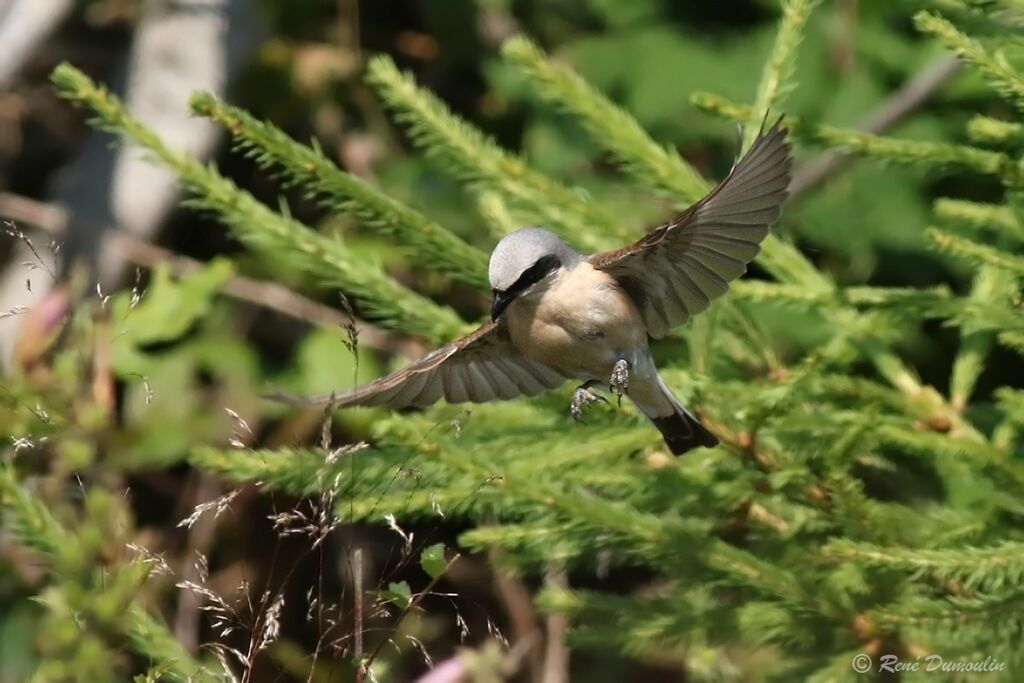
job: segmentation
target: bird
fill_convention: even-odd
[[[589,403],[606,400],[591,390],[604,385],[621,400],[625,394],[661,433],[669,450],[678,456],[698,447],[716,447],[720,440],[676,398],[660,376],[650,349],[650,341],[665,337],[727,292],[729,283],[742,275],[781,214],[791,176],[791,150],[781,116],[771,128],[762,127],[748,151],[733,164],[729,174],[702,199],[631,244],[587,256],[577,251],[550,230],[529,226],[506,234],[490,255],[488,274],[492,293],[491,317],[472,332],[379,379],[349,391],[305,398],[278,394],[276,398],[307,405],[352,406],[423,407],[444,399],[449,403],[484,402],[536,395],[559,387],[569,380],[583,380],[572,396],[570,411],[578,421]]]

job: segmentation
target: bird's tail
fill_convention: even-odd
[[[658,383],[662,396],[671,407],[671,411],[660,411],[646,410],[644,405],[640,406],[651,421],[660,431],[670,451],[676,455],[681,455],[699,446],[712,447],[719,445],[719,440],[692,413],[682,406],[659,376]]]

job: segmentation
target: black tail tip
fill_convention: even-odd
[[[679,456],[698,447],[705,447],[709,448],[717,446],[720,442],[714,435],[695,418],[681,411],[672,415],[653,419],[652,421],[661,433],[670,451],[675,455]]]

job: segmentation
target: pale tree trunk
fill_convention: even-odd
[[[24,65],[36,52],[41,43],[59,26],[68,15],[74,4],[73,0],[0,0],[0,86],[0,91],[6,90]]]
[[[201,160],[208,160],[216,150],[220,134],[213,123],[189,116],[188,100],[193,91],[204,90],[223,96],[231,76],[254,49],[262,33],[255,24],[253,0],[148,0],[129,52],[109,86],[121,96],[132,113],[174,149]],[[62,254],[65,270],[70,262],[83,262],[106,293],[124,277],[125,265],[121,254],[100,248],[105,230],[122,230],[144,240],[152,240],[166,217],[179,200],[180,188],[175,175],[146,161],[143,153],[130,146],[113,146],[111,134],[93,130],[79,154],[62,173],[48,200],[65,209],[70,221]],[[0,281],[0,313],[21,306],[30,308],[46,297],[53,283],[49,277],[27,272],[17,264],[29,260],[27,254],[17,254]],[[0,319],[0,353],[8,361],[22,316]],[[32,290],[27,292],[26,279],[32,276]]]

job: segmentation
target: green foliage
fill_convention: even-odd
[[[1005,182],[1017,186],[1021,186],[1021,174],[1010,155],[970,146],[922,141],[901,140],[828,125],[809,125],[797,118],[786,118],[795,134],[812,142],[838,147],[882,161],[915,165],[935,169],[951,168],[967,170],[998,177]],[[696,105],[712,113],[739,121],[745,120],[750,116],[751,108],[738,105],[723,98],[706,93],[697,93],[693,100]]]
[[[794,86],[795,64],[797,49],[804,33],[804,28],[811,13],[817,4],[817,0],[790,0],[783,3],[783,14],[776,40],[765,65],[751,111],[744,130],[743,148],[747,149],[754,140],[763,123],[771,114],[773,110],[781,111],[786,97]]]
[[[595,202],[584,199],[570,189],[532,169],[522,160],[498,147],[494,142],[453,114],[431,93],[418,89],[410,77],[401,73],[389,58],[378,55],[368,66],[367,79],[377,90],[386,104],[395,112],[396,119],[407,126],[414,143],[456,179],[482,191],[493,191],[505,198],[515,210],[520,223],[545,225],[570,242],[584,249],[596,249],[617,233],[619,223]]]
[[[42,502],[19,483],[11,467],[3,466],[0,470],[0,497],[5,513],[5,524],[21,542],[49,558],[55,583],[39,597],[48,612],[49,647],[54,654],[65,654],[44,662],[36,673],[37,680],[100,680],[109,676],[119,645],[111,636],[116,633],[132,644],[135,652],[161,667],[167,679],[178,681],[210,681],[219,680],[185,651],[164,625],[133,602],[149,570],[141,560],[104,567],[103,554],[111,551],[108,542],[117,537],[118,499],[99,488],[91,490],[85,503],[89,516],[73,532],[60,524]],[[114,549],[119,556],[124,549]]]
[[[199,320],[209,314],[213,296],[232,273],[231,265],[226,261],[217,261],[206,269],[180,283],[173,282],[167,267],[156,268],[144,299],[122,294],[114,299],[111,308],[111,318],[117,328],[113,335],[113,365],[122,376],[145,376],[157,370],[153,359],[147,358],[141,348],[149,345],[173,341],[181,337]]]
[[[426,573],[433,579],[439,578],[444,572],[447,563],[444,557],[444,548],[443,544],[434,544],[424,549],[420,559],[421,565]]]
[[[545,57],[535,45],[523,38],[513,38],[503,45],[503,55],[524,71],[545,98],[579,118],[593,139],[603,146],[638,182],[661,191],[684,207],[700,199],[711,187],[674,149],[655,144],[632,116],[599,94],[584,80],[567,68],[559,66]]]
[[[423,215],[389,197],[354,175],[340,171],[318,148],[299,145],[273,126],[259,121],[243,110],[218,101],[207,93],[193,96],[192,108],[195,113],[212,118],[235,134],[237,146],[264,168],[273,168],[279,166],[290,184],[303,190],[308,196],[316,198],[327,208],[341,212],[351,212],[366,226],[379,229],[405,245],[424,265],[433,266],[472,286],[487,288],[486,255]]]
[[[944,46],[956,52],[959,56],[970,64],[999,91],[1019,108],[1024,108],[1024,80],[1008,61],[1006,57],[1000,53],[992,54],[982,46],[980,42],[959,31],[952,23],[943,17],[929,12],[921,12],[914,17],[915,25],[922,31],[936,36]]]
[[[66,63],[55,70],[52,79],[61,97],[90,106],[95,110],[98,124],[125,135],[151,153],[157,161],[177,172],[195,195],[194,206],[214,213],[247,245],[269,257],[284,258],[296,271],[312,273],[322,285],[341,287],[355,295],[370,314],[388,324],[437,339],[453,336],[462,326],[455,312],[434,303],[398,284],[376,265],[354,257],[337,238],[330,238],[308,229],[289,216],[287,212],[275,213],[212,169],[188,159],[170,149],[126,111],[118,100],[104,89],[94,84],[83,74]]]
[[[802,159],[806,145],[924,171],[934,186],[911,174],[872,178],[860,168],[791,207],[757,261],[757,276],[737,283],[730,295],[656,349],[667,382],[719,434],[723,446],[672,460],[649,425],[629,405],[595,407],[581,426],[570,423],[565,390],[527,401],[401,414],[361,411],[370,449],[334,450],[325,425],[319,446],[281,446],[289,437],[223,446],[224,439],[182,446],[193,469],[239,483],[317,501],[318,519],[389,525],[410,548],[404,556],[436,582],[449,565],[443,542],[413,546],[400,524],[458,524],[460,547],[492,557],[501,570],[533,578],[564,566],[571,585],[544,587],[536,600],[543,609],[569,618],[571,647],[666,662],[696,680],[854,680],[850,662],[857,653],[940,654],[947,660],[999,659],[1013,672],[1024,666],[1020,605],[1024,589],[1024,445],[1024,393],[1018,386],[1024,344],[1020,283],[1024,275],[1020,125],[995,116],[1024,102],[1012,37],[989,34],[1002,3],[939,3],[945,13],[923,12],[913,20],[926,42],[908,43],[883,21],[866,22],[860,59],[910,70],[938,47],[956,50],[982,86],[958,101],[983,110],[876,136],[848,127],[853,100],[879,96],[877,73],[841,98],[814,78],[806,59],[824,20],[814,1],[787,0],[773,41],[756,41],[764,66],[750,106],[734,102],[742,93],[692,95],[697,108],[744,125],[747,141],[767,115],[783,112]],[[509,77],[503,95],[519,89],[568,116],[539,115],[545,127],[573,140],[566,158],[593,160],[609,154],[633,182],[621,195],[587,192],[541,170],[558,155],[514,154],[462,119],[383,55],[370,60],[366,79],[427,159],[453,178],[496,238],[522,222],[548,226],[580,248],[597,249],[639,236],[638,204],[688,205],[710,187],[702,164],[687,162],[673,144],[658,143],[598,79],[576,72],[567,56],[592,69],[602,53],[598,40],[552,57],[521,36],[505,42],[494,79]],[[345,246],[261,204],[216,173],[172,152],[80,73],[64,65],[53,76],[61,94],[96,111],[102,124],[140,144],[181,175],[199,206],[216,214],[252,251],[356,297],[361,311],[395,329],[441,342],[466,327],[452,310],[416,294]],[[465,240],[423,211],[411,208],[239,108],[199,95],[192,109],[226,126],[242,151],[317,201],[402,244],[423,266],[470,285],[484,287],[483,238]],[[209,298],[228,270],[217,264],[177,284],[158,271],[148,301],[114,300],[110,320],[145,323],[116,343],[115,369],[122,377],[159,372],[145,345],[176,340],[218,310]],[[0,472],[0,492],[21,543],[55,558],[49,611],[66,621],[63,604],[96,577],[82,576],[82,532],[60,523],[29,490],[30,477],[9,466]],[[134,649],[176,676],[195,664],[130,596],[139,579],[125,563],[111,570],[109,602],[130,616],[113,625]],[[65,411],[44,425],[23,408],[41,395],[61,407],[60,400],[26,382],[0,399],[21,411],[2,424],[16,437],[37,440],[84,428]],[[626,31],[659,16],[656,4],[591,2],[589,11]],[[846,192],[865,183],[891,224],[872,232]],[[420,598],[408,581],[388,579],[373,594],[405,614]],[[320,336],[298,353],[305,382],[332,353]],[[583,170],[588,188],[619,186],[620,177],[595,172],[596,162]],[[331,381],[356,369],[348,359],[320,377]],[[89,606],[90,617],[105,625],[110,614]],[[592,578],[628,576],[619,587]],[[659,31],[660,46],[684,41]],[[875,10],[882,16],[903,16],[896,6]],[[903,235],[899,243],[880,235],[890,229]],[[882,257],[900,261],[883,272]]]

